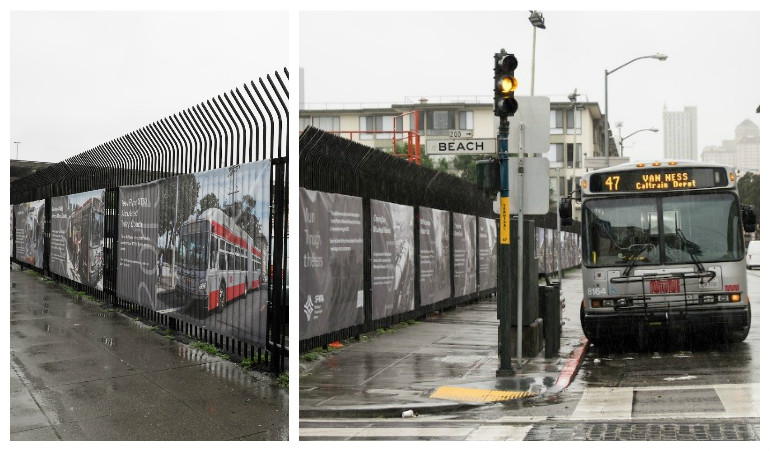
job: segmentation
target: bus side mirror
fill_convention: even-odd
[[[751,233],[756,231],[756,217],[752,206],[748,205],[741,205],[743,227],[745,232]]]
[[[568,226],[572,225],[572,210],[571,199],[567,197],[561,198],[558,207],[558,211],[562,226]]]

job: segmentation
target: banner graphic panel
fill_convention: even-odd
[[[51,271],[63,277],[101,290],[103,285],[104,212],[104,189],[52,198],[51,203],[50,267]]]
[[[459,213],[453,213],[454,228],[453,233],[454,255],[454,296],[457,297],[477,292],[476,263],[476,217]]]
[[[364,323],[363,270],[363,210],[361,198],[309,190],[299,188],[300,249],[300,340]]]
[[[119,188],[119,214],[118,295],[154,310],[228,336],[254,344],[265,345],[267,338],[267,276],[270,269],[268,258],[269,196],[269,180],[270,160],[265,160],[200,173],[180,175],[147,184]]]
[[[488,218],[479,218],[479,239],[478,243],[479,263],[479,290],[485,290],[495,288],[497,283],[497,237],[496,220]]]
[[[16,259],[39,268],[43,269],[44,239],[45,207],[45,200],[39,200],[15,205],[16,215]]]
[[[373,200],[371,204],[371,266],[372,288],[372,319],[378,319],[414,309],[414,207]]]
[[[449,298],[451,294],[451,277],[449,212],[425,207],[419,207],[420,235],[420,285],[421,305],[428,305]]]

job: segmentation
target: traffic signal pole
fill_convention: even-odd
[[[494,71],[494,114],[500,118],[498,134],[498,153],[500,161],[500,230],[498,244],[498,317],[500,321],[498,338],[499,342],[500,366],[496,373],[498,377],[513,376],[514,372],[511,366],[511,347],[512,301],[511,284],[513,280],[511,272],[511,265],[513,261],[513,254],[510,244],[510,211],[509,200],[510,190],[508,176],[509,171],[508,144],[509,126],[508,115],[513,116],[518,109],[518,104],[514,97],[514,92],[518,84],[514,76],[514,71],[518,64],[516,57],[502,49],[494,57],[495,62]],[[519,230],[519,237],[521,237],[522,223],[520,219]],[[522,203],[520,194],[519,201],[519,212],[521,209]],[[519,305],[519,316],[521,316],[521,305]],[[519,172],[523,173],[520,167]],[[519,339],[519,349],[521,344]]]
[[[498,153],[500,161],[500,236],[497,244],[498,248],[498,309],[499,315],[500,366],[496,373],[498,377],[511,376],[515,374],[511,365],[511,316],[510,282],[510,269],[512,252],[510,244],[510,220],[508,174],[508,146],[509,122],[506,116],[501,116],[498,134]]]
[[[517,366],[520,370],[522,363],[523,313],[523,284],[524,280],[523,271],[524,264],[523,247],[524,226],[523,221],[523,204],[524,200],[523,189],[524,165],[524,140],[525,126],[522,122],[520,125],[518,157],[518,175],[517,179],[518,199],[517,211],[518,222],[517,247],[518,245],[517,268],[517,350]]]

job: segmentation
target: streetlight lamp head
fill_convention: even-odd
[[[658,128],[651,128],[650,130],[656,133],[660,131],[659,130]]]
[[[529,20],[533,26],[538,28],[545,29],[544,18],[542,13],[534,10],[530,10],[531,14],[529,18]]]
[[[658,54],[654,55],[654,58],[659,60],[664,61],[668,58],[668,56],[664,54],[656,53]]]

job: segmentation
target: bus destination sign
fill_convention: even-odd
[[[668,168],[652,168],[600,173],[591,175],[589,184],[591,192],[643,192],[656,191],[687,190],[728,186],[725,168]]]

